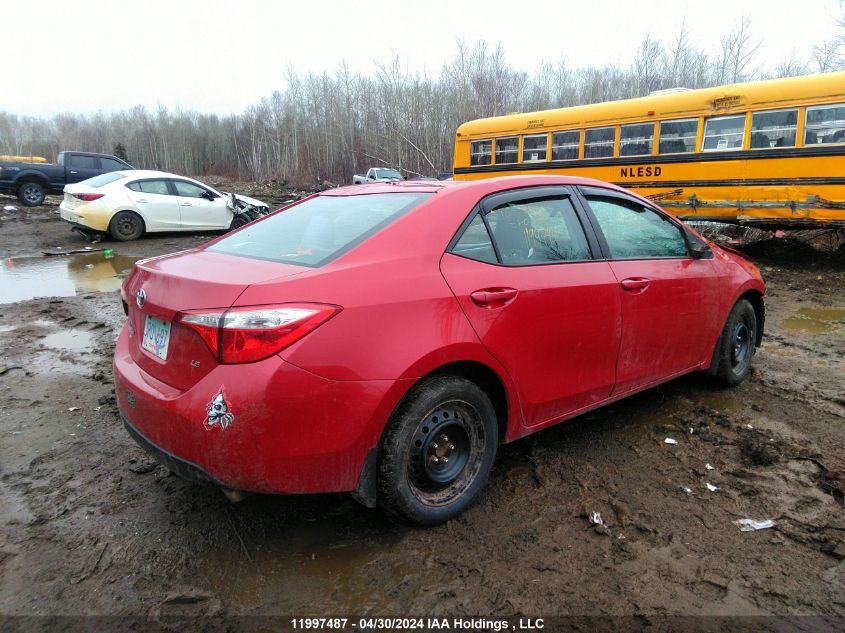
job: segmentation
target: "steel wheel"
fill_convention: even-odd
[[[442,505],[461,495],[472,483],[477,474],[484,451],[485,435],[478,412],[466,402],[451,402],[439,407],[419,422],[409,450],[408,474],[413,494],[422,502],[431,505]]]
[[[718,357],[718,364],[715,375],[724,384],[728,386],[736,386],[749,375],[757,341],[757,318],[753,307],[746,299],[740,299],[735,305],[729,315],[717,347]]]
[[[451,519],[470,507],[480,495],[490,475],[498,444],[498,430],[497,415],[490,398],[477,384],[457,376],[436,376],[416,385],[406,396],[393,414],[380,443],[377,502],[392,515],[419,524],[431,525]]]
[[[751,330],[744,322],[740,321],[734,325],[731,338],[732,344],[731,354],[732,366],[736,368],[743,364],[749,356],[752,343],[751,334]]]
[[[111,221],[109,227],[109,231],[113,238],[119,241],[127,241],[137,239],[144,233],[144,224],[142,219],[135,213],[128,211],[121,211],[114,216]]]

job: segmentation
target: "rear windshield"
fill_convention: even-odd
[[[97,188],[126,177],[124,175],[113,172],[98,175],[83,181],[80,184],[92,187]]]
[[[312,267],[324,265],[360,243],[430,197],[431,193],[389,193],[355,196],[318,196],[248,226],[208,247],[209,251]]]

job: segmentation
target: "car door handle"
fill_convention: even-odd
[[[501,307],[505,305],[516,297],[519,292],[513,288],[489,288],[472,292],[470,296],[474,303],[483,307]]]
[[[78,174],[78,172],[76,171],[70,171],[71,174]]]
[[[645,278],[636,277],[634,278],[628,278],[621,281],[620,283],[623,289],[627,291],[644,291],[650,284],[650,280]]]
[[[137,199],[136,201],[139,203],[146,203],[149,201],[146,199]]]
[[[192,206],[192,203],[190,202],[183,202],[182,201],[181,206]]]

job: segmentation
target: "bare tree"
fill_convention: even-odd
[[[754,63],[755,58],[760,46],[760,41],[753,38],[751,26],[751,17],[746,15],[742,17],[732,31],[721,38],[721,50],[714,69],[716,73],[714,79],[716,84],[741,82],[753,79],[759,72]]]
[[[221,116],[177,109],[137,107],[115,112],[86,115],[62,114],[47,118],[0,112],[0,153],[53,156],[63,148],[109,152],[120,142],[135,166],[165,169],[193,175],[217,175],[255,179],[276,179],[305,184],[319,178],[346,183],[353,173],[377,163],[397,167],[407,172],[431,175],[451,169],[455,129],[463,122],[477,118],[642,96],[655,89],[677,86],[695,88],[764,76],[791,76],[812,70],[826,72],[843,67],[843,36],[819,44],[808,61],[794,54],[773,69],[759,69],[756,54],[759,47],[746,16],[723,38],[716,54],[695,48],[685,24],[668,44],[646,35],[630,65],[571,68],[564,59],[545,61],[531,74],[509,65],[502,45],[457,41],[455,53],[435,76],[409,71],[396,55],[379,65],[373,75],[354,72],[343,62],[333,73],[314,73],[301,76],[289,68],[284,75],[284,86],[236,115]]]

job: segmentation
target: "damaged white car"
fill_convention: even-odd
[[[60,209],[61,218],[86,235],[108,233],[116,240],[125,241],[137,239],[147,232],[182,231],[214,231],[235,229],[267,214],[270,208],[263,202],[246,196],[221,192],[201,182],[174,174],[157,171],[133,170],[106,173],[78,183],[66,185]]]

